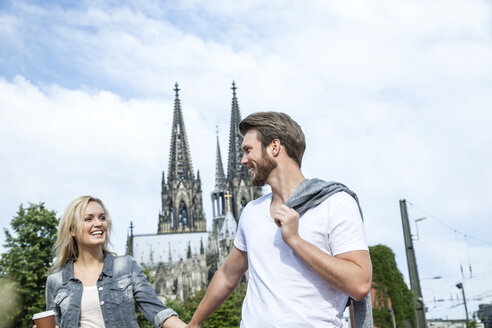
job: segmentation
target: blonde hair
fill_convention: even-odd
[[[84,221],[86,206],[92,201],[96,202],[102,206],[106,217],[107,226],[106,237],[103,246],[103,251],[113,254],[108,248],[110,237],[110,233],[112,225],[108,212],[103,203],[100,199],[90,196],[81,196],[72,201],[66,208],[59,224],[57,240],[53,249],[56,255],[55,263],[50,270],[49,275],[57,269],[64,266],[68,261],[77,259],[79,250],[77,240],[81,235],[82,228]],[[73,231],[76,236],[71,236]]]

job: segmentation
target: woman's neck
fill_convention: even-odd
[[[74,276],[80,280],[84,286],[93,286],[97,285],[97,281],[103,269],[104,265],[104,254],[101,247],[92,249],[79,249],[78,257],[76,261],[73,266],[74,272]]]
[[[100,264],[104,262],[104,254],[101,246],[96,248],[82,249],[79,248],[78,256],[77,261],[76,261],[78,265],[86,267],[99,266]]]

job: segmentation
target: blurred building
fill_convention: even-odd
[[[484,328],[492,328],[492,303],[488,304],[481,304],[479,305],[479,309],[477,312],[477,317],[480,319],[484,326]]]
[[[466,321],[464,320],[455,320],[435,319],[427,319],[427,323],[429,328],[466,328]]]

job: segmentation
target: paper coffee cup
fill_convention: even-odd
[[[52,309],[48,311],[42,312],[34,314],[33,318],[34,322],[34,323],[37,327],[38,328],[55,328],[55,313]]]

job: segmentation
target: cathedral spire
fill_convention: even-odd
[[[191,244],[192,243],[188,242],[187,253],[187,259],[190,259],[192,256],[191,248]]]
[[[179,96],[179,90],[177,82],[174,90],[176,94],[174,108],[172,130],[168,176],[168,181],[174,181],[176,180],[180,181],[194,178],[191,159],[184,123],[181,107]]]
[[[130,228],[129,226],[130,233],[127,232],[127,240],[126,251],[126,255],[134,256],[133,255],[133,241],[134,237],[133,230],[134,226],[132,221],[130,221]]]
[[[217,142],[216,163],[216,170],[215,189],[218,190],[223,190],[227,189],[227,181],[225,176],[223,167],[221,154],[220,149],[218,131],[218,126],[217,129]]]
[[[228,169],[227,173],[227,177],[230,181],[234,177],[240,176],[247,177],[248,171],[246,167],[241,164],[242,154],[243,156],[242,148],[242,144],[243,138],[240,133],[239,129],[239,125],[241,118],[238,102],[236,95],[237,86],[233,80],[232,85],[233,95],[231,113],[231,119],[229,139]]]
[[[162,179],[162,189],[161,193],[162,209],[159,215],[158,233],[181,232],[201,232],[206,231],[206,222],[203,209],[201,184],[199,172],[198,171],[196,179],[192,168],[192,164],[180,101],[178,84],[176,82],[175,87],[175,100],[173,116],[172,131],[169,159],[169,169],[167,175],[167,183],[163,172]]]

